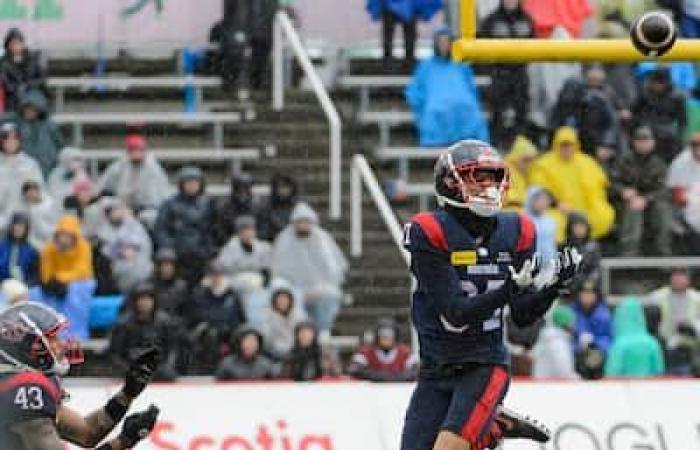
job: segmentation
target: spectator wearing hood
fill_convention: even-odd
[[[184,319],[184,310],[189,299],[189,294],[187,283],[182,279],[177,277],[177,256],[174,250],[167,248],[161,248],[156,252],[155,259],[155,266],[152,278],[152,283],[154,287],[154,294],[159,308],[180,319]]]
[[[0,63],[0,75],[5,95],[6,110],[15,111],[19,106],[20,97],[29,90],[43,87],[45,82],[45,76],[39,62],[37,55],[31,53],[27,47],[24,36],[18,28],[11,28],[5,35],[4,46],[5,53]]]
[[[529,91],[529,78],[526,64],[498,64],[490,67],[489,73],[492,81],[491,86],[490,105],[492,113],[492,135],[495,143],[511,142],[513,138],[522,128],[526,123],[530,106]],[[484,19],[480,26],[479,37],[490,38],[500,38],[525,39],[534,37],[534,26],[531,17],[522,9],[520,0],[501,0],[498,8]]]
[[[286,174],[278,173],[273,175],[270,183],[271,193],[265,204],[261,206],[258,225],[260,239],[269,241],[273,241],[276,237],[289,223],[292,211],[298,201],[298,186],[295,180]]]
[[[97,191],[101,193],[116,196],[128,205],[142,221],[150,226],[153,222],[160,206],[172,191],[166,172],[154,156],[147,151],[147,144],[144,136],[137,133],[130,133],[125,140],[125,155],[109,165],[99,181]]]
[[[448,29],[444,28],[437,31],[434,36],[435,56],[420,63],[405,91],[405,96],[415,115],[421,146],[430,147],[446,146],[463,139],[479,139],[485,141],[489,140],[488,128],[480,108],[478,92],[471,67],[466,64],[456,64],[451,59],[452,37]]]
[[[317,213],[307,204],[301,201],[294,209],[291,216],[291,223],[280,234],[273,245],[272,264],[272,276],[288,279],[295,287],[302,289],[305,308],[321,333],[328,334],[334,323],[343,296],[342,287],[348,267],[347,260],[331,235],[319,226]]]
[[[215,246],[220,247],[226,244],[236,232],[236,221],[239,216],[252,216],[257,220],[260,215],[259,208],[254,204],[253,193],[253,178],[247,173],[236,173],[231,176],[231,190],[230,195],[217,205],[213,226],[213,231],[215,235]]]
[[[601,377],[604,360],[610,346],[613,336],[612,317],[610,309],[593,282],[585,282],[577,294],[573,306],[576,317],[574,332],[574,347],[577,360],[578,371],[585,379],[595,379]]]
[[[39,279],[39,256],[35,247],[29,242],[30,226],[29,217],[23,213],[15,213],[12,217],[9,225],[7,235],[0,243],[0,281],[11,279],[17,280],[31,286],[36,284]]]
[[[269,307],[267,311],[266,324],[264,335],[268,351],[273,356],[279,359],[284,359],[288,356],[295,342],[295,330],[298,324],[307,319],[303,309],[295,305],[295,294],[292,287],[280,280],[279,280],[270,288],[271,292]]]
[[[354,353],[349,369],[349,373],[357,378],[378,382],[412,381],[416,379],[418,368],[418,360],[416,355],[412,354],[410,348],[398,341],[398,328],[391,318],[381,318],[374,331],[374,341],[370,344],[364,344]]]
[[[63,203],[63,209],[65,213],[75,215],[80,220],[83,233],[86,238],[91,240],[97,236],[101,226],[104,221],[104,203],[110,199],[106,197],[101,199],[96,196],[95,190],[95,186],[91,180],[86,178],[82,178],[75,181],[72,185],[70,195],[64,198]]]
[[[47,180],[47,186],[53,197],[59,204],[63,204],[64,200],[68,197],[74,194],[74,187],[76,182],[86,180],[91,181],[87,172],[85,152],[81,149],[70,147],[66,147],[60,152],[58,166],[51,171]]]
[[[153,265],[151,261],[152,251],[152,244],[149,234],[141,223],[133,217],[131,210],[124,204],[117,200],[105,211],[106,219],[97,234],[102,246],[101,250],[111,263],[112,274],[120,292],[125,293],[131,291],[134,287],[150,278],[153,270]]]
[[[686,240],[689,245],[691,254],[700,254],[700,133],[696,133],[691,137],[689,147],[674,159],[669,169],[666,185],[671,191],[673,204],[682,210],[682,216],[688,228],[688,234]]]
[[[620,252],[622,256],[638,256],[641,252],[641,246],[645,232],[650,238],[650,242],[653,246],[651,250],[655,255],[670,256],[672,252],[672,238],[669,218],[672,216],[669,194],[665,184],[667,169],[666,164],[656,152],[656,142],[651,128],[647,126],[639,126],[633,133],[630,151],[620,158],[616,165],[612,178],[613,189],[622,200],[620,234]]]
[[[124,373],[128,368],[131,362],[152,346],[157,346],[161,351],[162,361],[154,376],[158,380],[174,380],[178,375],[176,367],[180,351],[181,334],[176,321],[166,312],[160,308],[155,297],[153,286],[148,283],[140,283],[129,292],[126,302],[127,309],[120,317],[111,334],[109,352],[112,359],[112,366],[116,373]]]
[[[290,378],[295,381],[311,381],[320,379],[324,374],[322,355],[322,350],[318,340],[318,334],[314,325],[308,321],[302,321],[297,324],[294,331],[294,344],[284,364],[284,376]]]
[[[56,294],[65,294],[66,286],[73,282],[93,279],[92,252],[90,245],[82,236],[80,225],[76,217],[69,215],[64,215],[58,221],[52,239],[42,248],[40,256],[40,279],[45,288]]]
[[[505,163],[509,170],[509,188],[506,194],[506,206],[511,209],[521,210],[525,205],[527,197],[527,192],[529,185],[529,174],[530,168],[535,159],[539,154],[537,147],[528,139],[522,135],[518,135],[515,139],[511,147],[510,151],[505,158]]]
[[[94,294],[96,286],[93,268],[93,256],[90,244],[82,235],[78,219],[71,215],[64,215],[59,219],[52,239],[40,250],[40,268],[41,294],[40,299],[43,303],[67,317],[69,324],[67,331],[80,340],[87,340],[89,336],[89,322],[90,304]]]
[[[632,106],[632,113],[636,124],[648,124],[651,128],[657,144],[658,153],[666,163],[670,163],[681,150],[681,144],[687,123],[686,104],[684,96],[672,87],[669,69],[665,67],[659,67],[647,76],[642,92]]]
[[[177,173],[178,192],[165,201],[160,207],[154,230],[155,239],[158,248],[172,248],[177,254],[182,277],[192,286],[200,280],[205,266],[213,252],[211,233],[212,220],[214,210],[212,201],[205,192],[204,173],[197,167],[184,167]]]
[[[550,116],[550,128],[555,130],[565,126],[571,127],[577,130],[582,151],[593,156],[600,162],[606,163],[614,157],[619,151],[618,140],[620,129],[615,108],[611,101],[601,88],[601,86],[605,79],[605,73],[601,68],[593,66],[586,70],[586,82],[575,79],[569,79],[564,85]]]
[[[664,359],[662,349],[657,339],[648,332],[645,318],[641,303],[635,297],[625,298],[615,311],[614,322],[615,338],[609,350],[605,366],[605,377],[650,377],[662,375],[665,369]]]
[[[256,330],[250,327],[243,326],[237,332],[233,342],[233,353],[222,359],[217,368],[215,375],[218,380],[256,380],[271,379],[277,377],[279,373],[279,368],[266,356],[262,352],[264,340],[261,334]]]
[[[537,233],[536,251],[543,259],[545,263],[552,261],[557,257],[557,221],[551,216],[549,212],[552,205],[552,200],[550,194],[544,189],[533,185],[528,191],[528,196],[525,207],[525,211],[532,220],[535,226]]]
[[[256,234],[256,222],[254,216],[243,215],[236,218],[236,233],[221,250],[217,259],[230,278],[235,289],[242,293],[246,293],[263,288],[269,275],[270,266],[271,246],[268,242],[257,239]]]
[[[594,238],[600,238],[606,236],[610,231],[614,223],[615,212],[607,197],[607,190],[609,186],[609,180],[606,174],[597,162],[591,157],[582,152],[578,135],[575,129],[568,127],[562,127],[556,131],[552,143],[551,150],[539,157],[533,164],[530,171],[530,180],[533,185],[541,186],[551,193],[557,203],[558,208],[564,215],[575,211],[583,214],[591,225],[591,233]]]
[[[601,275],[600,263],[601,259],[601,252],[598,242],[591,238],[591,227],[584,215],[577,213],[571,213],[568,217],[568,221],[566,229],[566,246],[576,248],[582,256],[582,260],[579,271],[570,284],[570,290],[575,292],[579,290],[584,281],[592,281],[596,286],[600,287]]]
[[[49,194],[43,190],[43,186],[39,181],[27,180],[22,184],[22,199],[19,210],[26,213],[29,218],[30,224],[30,230],[29,240],[35,247],[40,248],[44,246],[46,242],[50,240],[57,222],[60,215],[60,207],[54,201]]]
[[[648,294],[644,301],[645,305],[655,305],[660,309],[661,319],[659,330],[661,337],[668,342],[679,336],[681,328],[688,328],[700,335],[700,291],[691,287],[691,279],[687,268],[679,267],[671,270],[668,284]]]
[[[43,177],[40,167],[34,159],[22,152],[20,132],[16,124],[12,122],[8,122],[0,126],[0,197],[2,201],[0,205],[0,229],[5,230],[11,216],[15,212],[20,209],[22,198],[22,185],[27,180],[31,180],[43,182]]]
[[[578,379],[579,377],[575,370],[574,353],[572,343],[572,338],[576,319],[574,311],[570,307],[563,305],[557,305],[553,310],[545,326],[541,331],[532,352],[533,361],[532,376],[537,379]]]
[[[417,37],[417,19],[428,21],[442,8],[442,0],[419,1],[415,0],[367,0],[366,9],[373,21],[382,21],[382,38],[384,65],[387,69],[393,57],[393,38],[395,29],[398,24],[402,24],[406,66],[412,67],[415,60],[415,45]]]
[[[57,125],[49,118],[47,99],[41,91],[33,89],[20,97],[20,116],[19,125],[21,132],[23,150],[37,161],[42,171],[44,178],[48,177],[51,171],[57,167],[60,153],[64,146],[63,139]]]
[[[195,353],[199,364],[207,370],[214,368],[216,363],[223,352],[222,348],[227,344],[235,330],[246,322],[245,312],[240,297],[231,287],[221,266],[217,262],[212,262],[207,266],[206,275],[199,286],[192,292],[192,302],[184,307],[185,315],[189,320],[192,339],[195,344]]]

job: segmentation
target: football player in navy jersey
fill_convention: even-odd
[[[535,253],[536,233],[533,223],[524,215],[514,212],[502,212],[501,208],[508,185],[508,171],[497,151],[485,142],[469,140],[457,143],[440,155],[435,166],[435,186],[439,207],[434,211],[417,214],[405,227],[404,245],[411,254],[411,270],[417,281],[412,304],[412,318],[419,337],[421,364],[419,382],[412,396],[405,419],[401,450],[478,450],[496,447],[503,438],[524,438],[546,443],[551,435],[544,426],[501,406],[509,384],[508,356],[503,340],[504,309],[508,308],[515,323],[520,326],[531,324],[543,315],[574,275],[580,263],[580,255],[574,250],[565,248],[554,261],[540,261]]]
[[[100,444],[126,414],[132,401],[143,391],[153,375],[159,359],[158,349],[153,348],[145,351],[133,362],[126,375],[123,389],[101,408],[85,417],[63,404],[64,393],[61,386],[60,377],[66,374],[72,365],[82,362],[82,355],[77,344],[63,338],[62,334],[67,326],[66,320],[54,311],[40,304],[29,302],[13,306],[0,313],[0,447],[4,450],[64,450],[64,440],[84,448],[103,450],[119,450],[131,448],[147,436],[154,427],[159,412],[155,405],[143,412],[126,417],[122,430],[118,437],[107,442]]]

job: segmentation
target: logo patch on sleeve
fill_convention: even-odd
[[[475,265],[478,259],[476,251],[472,250],[466,250],[462,251],[456,251],[451,253],[451,264],[454,266],[462,266]]]

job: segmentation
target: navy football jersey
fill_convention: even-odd
[[[61,391],[56,380],[49,378],[38,372],[23,372],[8,374],[0,374],[0,441],[2,450],[26,450],[19,438],[11,429],[13,425],[22,421],[40,418],[48,418],[55,422],[57,411],[61,396]]]
[[[508,287],[504,285],[509,276],[509,265],[519,269],[523,262],[534,253],[536,235],[534,225],[526,216],[509,211],[497,214],[495,228],[486,242],[477,242],[457,220],[444,210],[437,210],[432,212],[418,214],[405,227],[404,246],[412,255],[412,271],[417,281],[412,304],[412,319],[418,333],[422,363],[426,366],[436,366],[457,363],[469,363],[508,364],[508,357],[503,341],[503,308],[507,303],[508,295],[504,293],[502,299],[499,293]],[[453,301],[468,302],[470,297],[490,292],[502,306],[485,312],[489,315],[475,321],[471,320],[453,323],[446,312]],[[436,276],[426,276],[424,271],[416,270],[416,259],[430,257],[431,273]],[[446,283],[450,285],[441,290],[449,293],[448,298],[435,298],[435,285],[430,283]]]

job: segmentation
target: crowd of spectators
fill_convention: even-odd
[[[0,279],[4,304],[30,299],[47,304],[68,316],[71,334],[82,340],[103,336],[109,338],[109,355],[115,372],[126,368],[131,360],[152,343],[161,347],[165,356],[158,377],[171,380],[182,374],[214,374],[223,379],[287,377],[305,381],[338,371],[338,363],[329,346],[332,328],[342,303],[347,261],[332,236],[322,228],[315,210],[302,199],[296,181],[286,174],[275,174],[270,181],[268,197],[256,198],[253,194],[254,179],[240,170],[230,175],[230,194],[218,199],[208,195],[204,171],[191,165],[170,175],[149,149],[146,135],[140,127],[128,127],[124,142],[124,153],[99,174],[89,171],[84,150],[64,146],[59,128],[52,122],[41,67],[33,53],[28,50],[18,29],[7,33],[0,71],[5,113],[0,119],[0,234]]]

